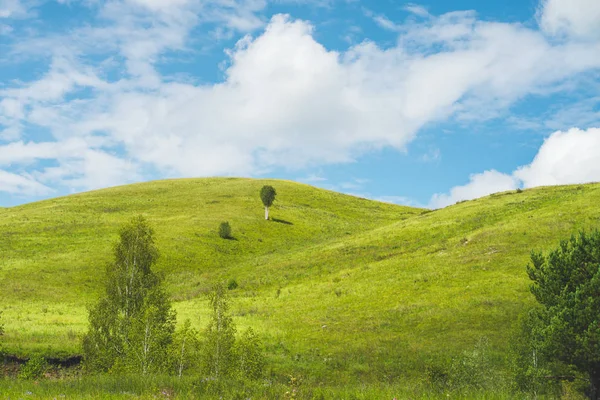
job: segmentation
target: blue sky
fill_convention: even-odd
[[[0,0],[0,206],[11,206],[50,197],[133,182],[175,177],[240,176],[284,178],[373,199],[436,208],[503,190],[549,185],[600,181],[600,2],[596,0],[424,1],[416,3],[393,1],[323,0]]]

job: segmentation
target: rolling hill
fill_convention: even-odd
[[[161,255],[157,268],[164,273],[180,322],[188,317],[196,327],[203,327],[209,318],[205,293],[215,281],[235,279],[239,287],[231,292],[233,313],[240,329],[250,325],[263,335],[272,369],[281,373],[292,371],[333,382],[386,380],[418,373],[472,347],[483,337],[489,342],[493,357],[501,368],[518,316],[533,304],[525,269],[531,250],[548,250],[579,229],[591,229],[600,226],[600,184],[551,187],[501,193],[434,211],[376,202],[286,181],[217,178],[157,181],[94,191],[0,210],[0,306],[6,326],[5,347],[9,353],[25,356],[37,352],[56,356],[80,353],[79,336],[86,328],[86,306],[94,302],[101,292],[104,267],[111,259],[120,224],[137,214],[145,215],[154,226]],[[258,191],[263,184],[272,184],[279,193],[269,221],[265,221]],[[221,221],[230,221],[235,240],[222,240],[216,232]]]

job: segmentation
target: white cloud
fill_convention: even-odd
[[[565,80],[576,80],[579,73],[600,69],[600,42],[549,42],[542,32],[518,25],[479,21],[473,12],[451,13],[399,26],[399,45],[385,50],[368,40],[343,52],[329,51],[315,39],[312,24],[283,15],[274,16],[263,32],[254,37],[246,36],[230,52],[222,83],[196,84],[162,75],[156,66],[165,51],[187,51],[192,30],[203,21],[218,21],[231,29],[252,30],[262,23],[255,13],[267,4],[261,0],[215,0],[211,2],[151,0],[117,0],[101,4],[100,15],[106,25],[85,27],[70,33],[73,40],[63,37],[27,48],[52,52],[53,61],[44,77],[0,91],[0,122],[4,127],[4,138],[13,137],[28,124],[49,132],[57,144],[30,144],[36,140],[23,131],[20,140],[6,145],[24,151],[21,161],[0,148],[0,156],[13,163],[28,163],[42,182],[80,187],[98,187],[143,177],[146,166],[164,176],[248,175],[264,173],[280,168],[300,169],[315,165],[350,162],[366,152],[388,147],[402,151],[424,125],[440,120],[495,115],[526,95],[557,90]],[[61,148],[75,138],[84,142],[79,152],[64,154]],[[55,160],[58,166],[45,167],[36,160]],[[88,53],[95,57],[87,64],[82,61]],[[116,71],[119,75],[111,80],[103,77]],[[459,193],[482,193],[472,188]],[[243,22],[233,22],[241,14]],[[476,181],[487,182],[489,175]]]
[[[546,139],[531,164],[522,167],[515,171],[514,176],[522,181],[525,187],[565,184],[573,184],[600,181],[600,128],[591,128],[585,131],[574,128],[566,132],[557,131]]]
[[[404,7],[404,10],[421,17],[430,17],[431,15],[425,7],[415,4],[409,4]]]
[[[532,162],[515,170],[512,174],[504,174],[493,170],[471,175],[469,184],[453,187],[448,194],[435,194],[428,205],[433,208],[440,208],[456,203],[457,201],[473,199],[497,192],[515,189],[521,186],[527,188],[539,186],[585,183],[600,181],[600,128],[591,128],[587,130],[573,128],[565,132],[558,131],[549,136],[541,146]]]
[[[27,7],[19,0],[0,0],[0,19],[5,18],[9,18],[22,17],[27,14]]]
[[[441,208],[455,203],[459,201],[472,199],[485,196],[497,192],[512,190],[518,188],[518,180],[511,176],[494,170],[490,170],[482,173],[471,175],[469,183],[465,185],[453,187],[448,194],[436,194],[430,199],[429,207],[434,208]]]
[[[0,192],[5,192],[16,195],[37,196],[47,195],[51,193],[52,189],[38,182],[30,176],[26,175],[20,175],[1,170],[0,171]]]
[[[301,182],[310,183],[315,183],[328,181],[326,180],[328,179],[320,175],[314,174],[312,174],[305,177],[304,177],[297,179]]]
[[[600,2],[597,0],[543,0],[539,12],[539,19],[542,29],[552,35],[560,34],[564,34],[581,38],[600,38]]]

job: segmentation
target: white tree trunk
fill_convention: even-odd
[[[269,218],[269,207],[265,207],[265,220],[268,220]]]

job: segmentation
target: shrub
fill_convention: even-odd
[[[230,279],[227,286],[228,290],[233,290],[237,288],[238,286],[238,284],[236,280],[234,279]]]
[[[220,224],[219,231],[219,236],[224,239],[230,239],[231,237],[231,227],[229,223],[230,222],[223,222]]]
[[[524,191],[520,188],[517,188],[516,191],[516,193],[521,193]]]
[[[46,360],[42,356],[38,355],[33,355],[21,369],[19,374],[19,378],[24,379],[37,379],[42,377],[46,371],[48,367]]]

